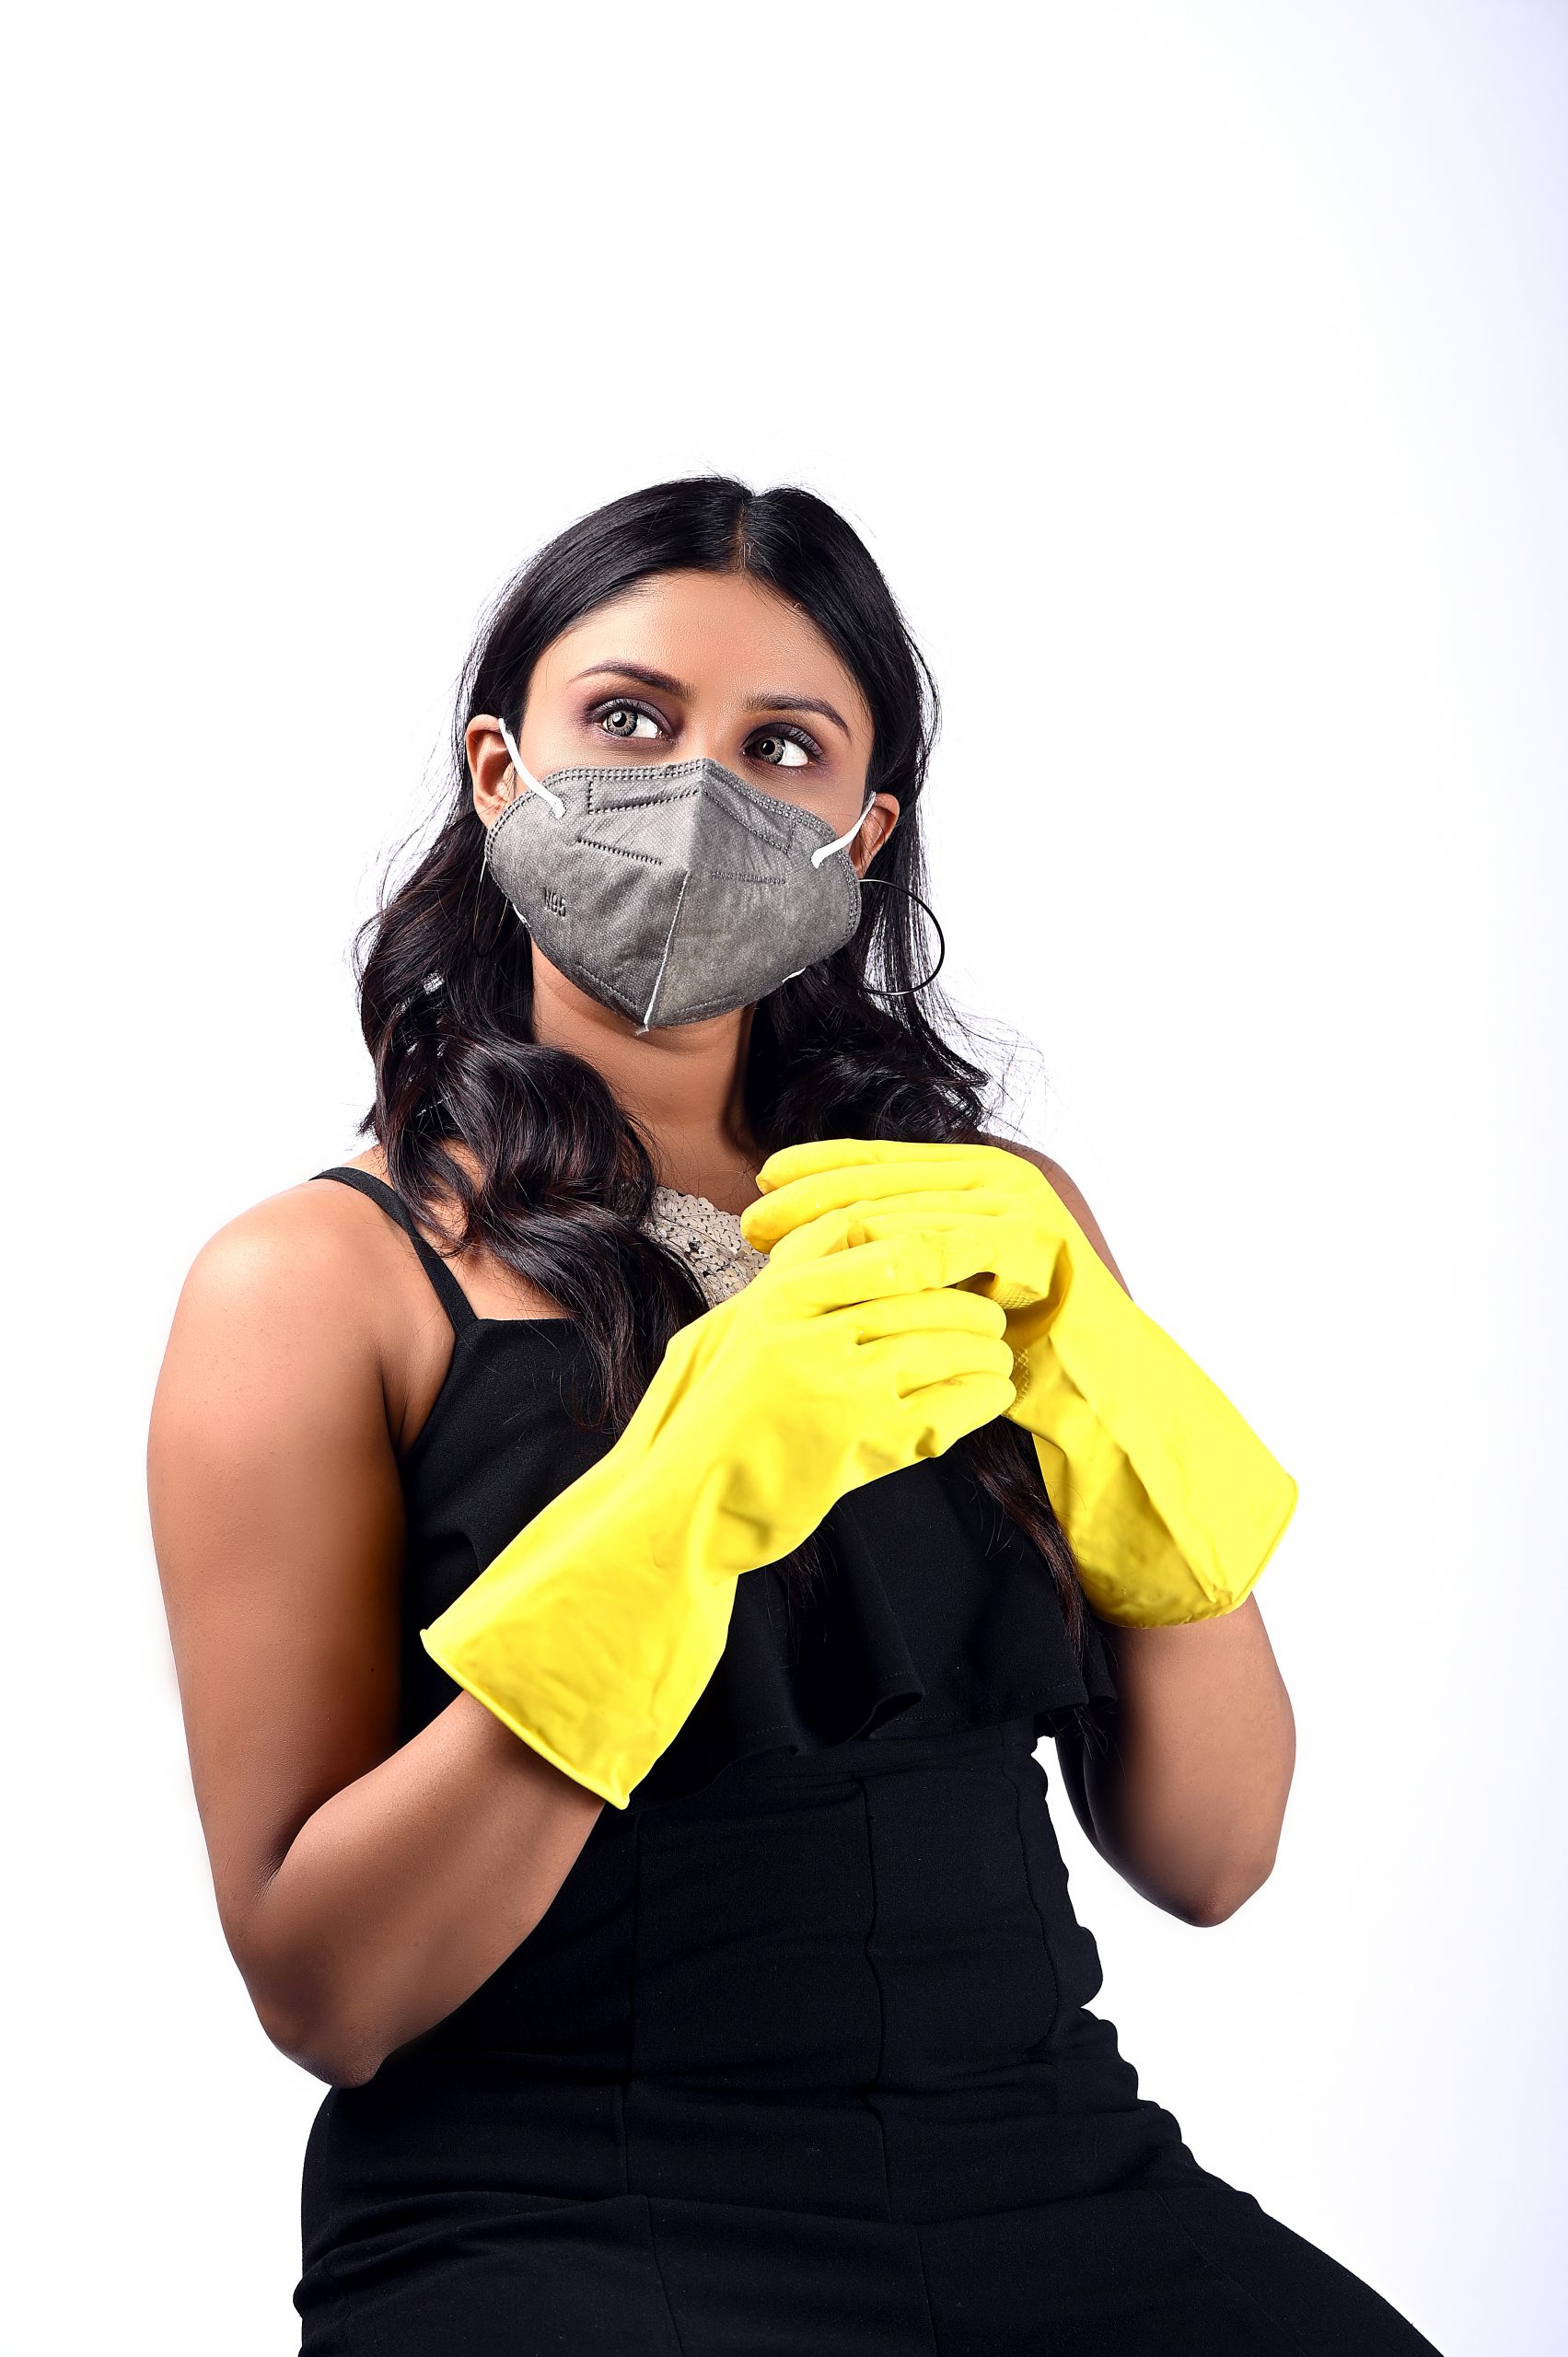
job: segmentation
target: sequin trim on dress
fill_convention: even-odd
[[[738,1292],[766,1264],[767,1255],[748,1245],[741,1232],[740,1216],[724,1210],[703,1197],[660,1185],[645,1225],[659,1243],[679,1253],[687,1261],[710,1307]]]

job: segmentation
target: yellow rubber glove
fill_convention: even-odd
[[[1012,1363],[1002,1306],[945,1282],[946,1250],[939,1239],[912,1234],[757,1273],[744,1288],[677,1330],[625,1429],[605,1455],[532,1518],[456,1600],[419,1634],[426,1651],[452,1678],[556,1767],[619,1808],[691,1715],[725,1647],[738,1574],[780,1560],[803,1541],[844,1492],[934,1454],[1004,1411],[1013,1399]]]
[[[1032,1434],[1048,1496],[1073,1550],[1088,1601],[1103,1620],[1128,1626],[1178,1626],[1229,1613],[1246,1599],[1282,1537],[1297,1505],[1297,1486],[1216,1386],[1124,1292],[1040,1170],[1025,1157],[993,1146],[834,1139],[789,1147],[771,1155],[758,1174],[761,1198],[742,1214],[742,1235],[775,1266],[801,1266],[809,1255],[921,1234],[947,1236],[961,1257],[946,1262],[949,1278],[1006,1308],[1006,1338],[1015,1353],[1016,1399],[1004,1412]]]

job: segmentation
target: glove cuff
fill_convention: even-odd
[[[1243,1603],[1280,1542],[1298,1504],[1298,1487],[1222,1391],[1126,1294],[1097,1260],[1103,1284],[1080,1267],[1048,1322],[1022,1341],[1020,1388],[1008,1415],[1032,1432],[1048,1494],[1076,1559],[1086,1593],[1101,1618],[1129,1625],[1177,1625],[1225,1614]]]

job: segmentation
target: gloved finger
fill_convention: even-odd
[[[1000,1149],[965,1146],[922,1149],[918,1157],[871,1161],[849,1160],[802,1167],[790,1177],[781,1177],[741,1213],[742,1235],[758,1248],[765,1250],[775,1234],[825,1211],[858,1199],[869,1201],[930,1190],[995,1190],[1007,1193],[1036,1190],[1045,1181],[1037,1166],[1021,1156]],[[763,1169],[788,1166],[785,1157],[807,1150],[789,1147],[770,1157]]]
[[[842,1228],[830,1248],[819,1252],[802,1250],[798,1239],[809,1237],[810,1230],[799,1230],[794,1255],[782,1263],[775,1254],[736,1298],[744,1300],[760,1287],[760,1306],[777,1301],[785,1315],[813,1316],[850,1304],[947,1286],[987,1263],[983,1248],[977,1252],[961,1229],[950,1233],[912,1223],[890,1234],[864,1242],[851,1242]],[[836,1221],[853,1224],[856,1213],[830,1214],[829,1230]]]
[[[1007,1309],[1016,1310],[1040,1299],[1055,1262],[1050,1223],[1043,1232],[1036,1216],[1021,1225],[1015,1206],[975,1211],[973,1204],[984,1198],[933,1197],[907,1208],[856,1205],[822,1215],[778,1241],[770,1257],[769,1269],[790,1272],[826,1258],[841,1258],[877,1245],[925,1247],[924,1267],[937,1271],[927,1280],[937,1286],[982,1288]]]
[[[1002,1214],[1016,1213],[1020,1206],[1020,1190],[994,1185],[989,1178],[956,1184],[951,1174],[931,1171],[918,1187],[909,1186],[909,1173],[889,1170],[877,1173],[830,1172],[796,1181],[741,1214],[742,1236],[756,1249],[772,1252],[784,1237],[840,1213],[938,1210]]]
[[[927,1386],[978,1375],[1013,1386],[1013,1354],[1005,1339],[943,1329],[899,1332],[862,1341],[856,1355],[857,1370],[869,1379],[884,1383],[897,1397],[907,1397]]]
[[[921,1425],[912,1442],[912,1453],[918,1457],[943,1455],[968,1433],[1005,1415],[1015,1398],[1014,1383],[988,1374],[975,1374],[931,1384],[910,1395],[906,1409],[920,1415]]]
[[[1019,1182],[1001,1175],[994,1165],[933,1165],[918,1170],[905,1165],[879,1169],[833,1169],[813,1172],[748,1205],[740,1215],[740,1235],[758,1251],[769,1251],[782,1236],[831,1212],[845,1212],[853,1204],[911,1204],[973,1200],[976,1204],[1017,1204],[1022,1193],[1045,1184],[1034,1164],[1008,1156],[1028,1176]]]
[[[999,1148],[956,1141],[934,1143],[843,1137],[798,1143],[773,1151],[761,1165],[756,1180],[762,1194],[773,1192],[799,1178],[827,1170],[900,1165],[911,1170],[945,1164],[956,1167],[970,1159],[1001,1156],[1007,1160],[1018,1160]]]
[[[941,1271],[935,1282],[947,1287],[977,1289],[1010,1311],[1040,1300],[1057,1260],[1048,1232],[1043,1244],[1038,1225],[1003,1212],[979,1217],[960,1208],[923,1207],[911,1211],[858,1209],[847,1213],[842,1250],[851,1253],[882,1244],[920,1242],[932,1257],[926,1262]]]
[[[1043,1260],[1031,1237],[1026,1241],[1007,1219],[971,1219],[961,1212],[853,1212],[843,1243],[847,1252],[911,1234],[939,1241],[945,1286],[956,1292],[970,1292],[1006,1310],[1019,1310],[1040,1297],[1037,1276]]]
[[[847,1326],[861,1342],[923,1330],[981,1341],[996,1341],[1006,1335],[1006,1314],[1001,1305],[978,1293],[957,1287],[941,1287],[908,1293],[894,1293],[825,1313]]]

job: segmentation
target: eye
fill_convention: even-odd
[[[599,734],[616,741],[645,743],[669,734],[658,714],[639,700],[617,699],[591,708],[586,717]],[[821,749],[807,731],[789,723],[776,723],[749,740],[750,756],[764,765],[784,768],[805,766],[821,758]]]
[[[645,706],[623,702],[618,702],[602,707],[593,716],[605,734],[615,738],[627,741],[658,736],[662,731],[657,717]]]
[[[770,765],[780,767],[806,766],[819,750],[805,731],[782,724],[771,727],[766,733],[753,739],[757,758]]]

